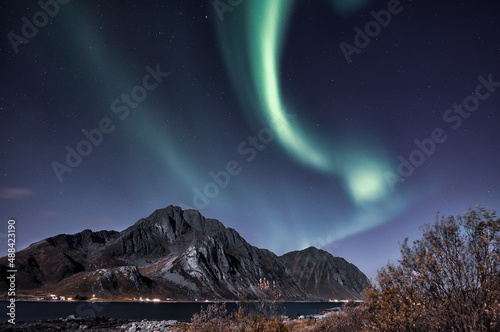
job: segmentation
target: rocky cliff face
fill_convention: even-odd
[[[339,258],[332,257],[329,253],[310,248],[302,252],[293,252],[280,257],[269,251],[251,246],[234,230],[226,227],[217,220],[205,218],[197,211],[171,206],[154,212],[148,217],[142,219],[122,232],[108,231],[92,232],[88,230],[72,235],[58,235],[38,242],[19,252],[16,257],[17,277],[17,289],[29,294],[54,293],[65,296],[93,296],[114,299],[125,299],[142,297],[171,298],[182,300],[205,299],[257,299],[316,300],[334,298],[357,298],[359,293],[366,284],[366,277],[354,266]],[[5,256],[0,261],[1,289],[6,289],[7,260]]]

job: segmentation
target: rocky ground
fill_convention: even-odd
[[[186,323],[180,323],[174,320],[166,321],[137,321],[99,317],[75,318],[73,315],[66,318],[61,318],[54,320],[50,320],[31,322],[18,322],[14,325],[9,323],[0,323],[0,331],[24,331],[28,332],[35,331],[90,331],[94,332],[101,331],[124,331],[128,332],[145,331],[162,331],[175,332],[182,331],[181,327],[186,325]]]

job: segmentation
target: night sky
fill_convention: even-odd
[[[1,12],[0,183],[1,239],[6,254],[7,219],[16,219],[17,250],[41,239],[61,233],[72,234],[88,228],[122,230],[156,210],[171,204],[200,210],[204,216],[218,219],[236,230],[253,245],[281,254],[313,245],[348,259],[373,279],[377,269],[399,258],[398,240],[420,238],[420,224],[434,222],[436,213],[457,215],[478,204],[493,209],[500,209],[500,10],[496,1],[403,1],[335,0],[105,1],[47,0],[44,10],[35,0],[1,2]]]

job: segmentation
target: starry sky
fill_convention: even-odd
[[[378,268],[399,258],[398,240],[420,238],[419,225],[435,220],[436,213],[457,215],[478,204],[498,210],[500,206],[500,11],[495,1],[325,0],[95,1],[41,0],[0,3],[1,26],[0,155],[0,209],[4,227],[0,235],[6,253],[7,219],[16,219],[18,251],[36,241],[60,233],[75,233],[88,228],[122,230],[156,210],[171,204],[198,209],[204,216],[218,219],[239,232],[249,243],[281,254],[313,245],[348,259],[373,279]]]

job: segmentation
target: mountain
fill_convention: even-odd
[[[18,293],[33,296],[45,296],[49,294],[70,297],[95,297],[119,300],[124,300],[142,297],[183,300],[205,299],[250,300],[254,299],[315,300],[358,298],[360,293],[367,285],[367,277],[353,265],[324,251],[313,248],[289,253],[279,257],[268,250],[257,248],[249,244],[233,229],[227,228],[218,220],[205,218],[197,210],[183,210],[179,207],[169,206],[152,213],[149,217],[141,219],[132,226],[120,232],[112,231],[93,232],[88,229],[73,235],[61,234],[35,243],[16,254],[16,280]],[[7,289],[7,256],[0,259],[0,287],[2,291]]]
[[[291,271],[298,283],[306,289],[309,294],[322,298],[330,298],[355,299],[359,298],[360,294],[367,286],[367,278],[356,266],[339,257],[333,257],[329,252],[312,247],[305,249],[306,250],[289,252],[279,258]]]

